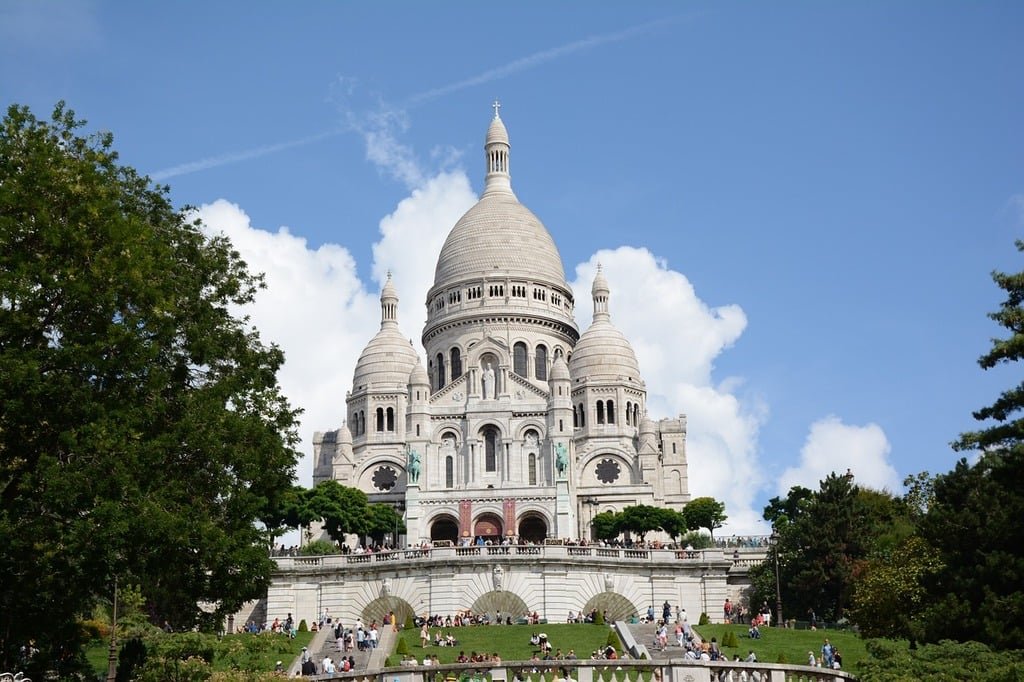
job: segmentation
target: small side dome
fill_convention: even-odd
[[[409,376],[409,380],[408,382],[410,386],[425,386],[429,387],[430,384],[429,377],[426,370],[423,366],[418,357],[415,366]]]
[[[352,434],[350,430],[347,425],[347,421],[338,429],[337,442],[340,444],[345,444],[352,445]]]
[[[549,376],[549,383],[556,381],[570,381],[571,379],[569,368],[563,357],[560,355],[556,357],[551,366]]]
[[[398,297],[389,272],[381,293],[381,328],[364,349],[356,364],[353,380],[353,392],[374,386],[383,388],[404,390],[413,367],[420,359],[408,339],[403,336],[397,322]]]
[[[609,381],[620,381],[624,380],[637,384],[642,384],[638,363],[631,345],[625,337],[610,321],[609,304],[610,289],[599,264],[592,288],[594,311],[593,323],[580,337],[569,363],[569,370],[574,379],[588,378]]]
[[[656,431],[655,426],[655,422],[645,413],[641,419],[640,428],[640,433],[643,435],[654,435]]]
[[[411,372],[419,358],[416,352],[397,326],[385,325],[365,347],[356,364],[353,379],[353,390],[357,391],[374,386],[405,390]]]

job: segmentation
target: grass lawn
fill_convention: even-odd
[[[694,627],[703,639],[709,640],[714,636],[720,644],[728,630],[733,630],[739,644],[739,648],[721,647],[731,660],[738,653],[742,659],[746,657],[750,650],[754,651],[759,661],[774,663],[778,661],[780,655],[784,655],[788,664],[807,664],[809,651],[813,651],[816,656],[820,656],[825,637],[842,653],[844,670],[856,672],[858,662],[869,657],[864,642],[855,632],[842,630],[799,630],[768,628],[761,628],[761,639],[753,640],[747,637],[748,626],[715,624]]]
[[[306,632],[299,632],[294,640],[281,635],[261,637],[249,634],[239,634],[227,635],[219,640],[217,652],[212,664],[214,670],[227,670],[240,665],[250,669],[270,671],[274,669],[276,661],[281,660],[287,666],[313,638],[314,633]],[[86,659],[97,675],[105,678],[107,670],[107,660],[110,642],[95,640],[85,648]]]
[[[605,625],[583,624],[544,624],[546,625],[465,626],[457,628],[439,628],[443,636],[449,632],[458,640],[455,647],[439,647],[432,644],[425,648],[421,647],[418,629],[402,631],[399,635],[406,643],[412,655],[422,662],[424,655],[437,655],[440,664],[454,663],[461,650],[469,657],[473,652],[498,653],[502,660],[529,660],[539,649],[528,642],[533,633],[546,633],[555,653],[559,648],[565,656],[572,648],[580,659],[589,659],[592,651],[606,646],[611,627]],[[391,653],[391,664],[397,665],[402,655]],[[431,638],[438,629],[430,628]]]

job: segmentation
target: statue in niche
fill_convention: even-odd
[[[391,590],[390,582],[388,578],[384,578],[381,587],[380,592],[380,596],[384,598],[390,596]]]
[[[482,388],[482,399],[493,399],[496,397],[495,392],[495,373],[490,362],[485,364],[485,367],[481,377]]]
[[[500,565],[495,567],[492,574],[493,586],[495,591],[502,591],[503,587],[503,578],[504,572]]]
[[[407,456],[407,468],[408,478],[410,483],[418,483],[418,479],[421,471],[421,462],[419,453],[415,449],[408,445],[406,446]]]
[[[568,467],[568,459],[566,447],[563,443],[559,443],[555,446],[556,454],[555,464],[557,472],[560,477],[564,477]]]
[[[526,434],[525,442],[528,447],[536,447],[538,443],[538,438],[535,432],[531,431]]]
[[[612,577],[610,573],[606,572],[603,574],[605,591],[612,592],[614,586]]]

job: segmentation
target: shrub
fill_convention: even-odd
[[[147,648],[144,642],[138,638],[133,638],[126,641],[122,646],[119,652],[115,678],[117,682],[128,682],[135,679],[138,671],[142,669],[146,662],[147,656]]]
[[[617,633],[614,629],[610,629],[606,641],[606,646],[610,646],[615,648],[619,652],[623,651],[623,646],[621,641]]]
[[[605,623],[603,611],[597,609],[594,619],[594,624],[599,625],[604,625]]]
[[[403,627],[406,630],[414,630],[416,626],[413,615],[410,611],[407,616]]]
[[[398,639],[398,643],[395,650],[395,653],[405,656],[406,655],[410,655],[411,653],[408,643],[405,638],[400,636]]]
[[[304,556],[315,556],[332,555],[340,553],[337,547],[333,542],[325,540],[316,540],[306,544],[299,548],[299,555]]]
[[[80,622],[83,638],[87,641],[99,640],[101,641],[109,639],[110,632],[110,628],[108,623],[95,619],[91,619]]]
[[[218,644],[217,638],[212,635],[194,632],[168,634],[164,637],[155,638],[152,642],[156,657],[172,660],[183,661],[190,659],[200,659],[208,664],[213,661]]]
[[[738,648],[739,644],[735,632],[732,630],[727,630],[723,637],[722,644],[723,647]]]
[[[305,619],[302,619],[299,624],[297,630],[299,632],[308,632],[308,627]]]
[[[777,658],[776,663],[781,664],[788,664],[789,662],[784,652],[780,652]]]
[[[700,615],[698,625],[703,626],[710,625],[710,620],[706,612],[702,612]]]

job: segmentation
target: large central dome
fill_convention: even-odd
[[[509,139],[505,126],[496,112],[487,133],[485,145],[487,168],[484,191],[480,199],[456,224],[449,234],[441,250],[435,270],[434,291],[470,278],[505,276],[543,282],[567,289],[562,261],[554,240],[539,219],[517,199],[511,188],[509,166]]]
[[[512,277],[546,281],[552,284],[565,285],[565,275],[560,255],[550,234],[538,218],[517,200],[513,193],[486,193],[456,224],[448,236],[439,255],[435,272],[435,287],[474,277],[507,275]]]

